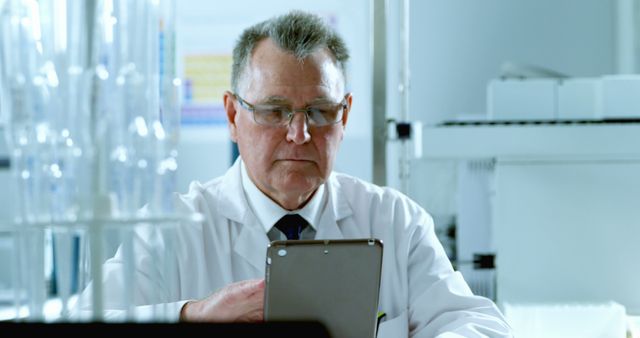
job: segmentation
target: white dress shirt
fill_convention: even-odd
[[[246,171],[246,166],[241,161],[241,184],[249,206],[259,221],[271,241],[278,240],[286,240],[286,236],[273,225],[287,214],[298,214],[306,220],[311,225],[302,230],[300,235],[300,239],[314,239],[316,232],[316,226],[327,202],[324,185],[320,186],[309,201],[301,209],[289,211],[281,207],[256,187]]]

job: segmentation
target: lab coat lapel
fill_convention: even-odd
[[[251,211],[247,211],[246,216],[242,223],[240,232],[233,249],[235,253],[239,255],[244,261],[258,270],[260,275],[264,275],[265,271],[265,266],[266,252],[269,242],[268,236],[258,222],[259,222],[257,218]]]
[[[238,158],[234,163],[231,168],[229,168],[223,177],[219,192],[219,196],[215,199],[218,203],[216,211],[226,218],[236,222],[241,223],[245,218],[249,208],[243,190],[241,181],[240,158]]]
[[[320,223],[317,230],[316,239],[343,239],[344,235],[340,227],[341,220],[351,216],[354,213],[346,198],[344,197],[347,192],[343,191],[338,181],[332,173],[328,180],[326,185],[327,189],[328,200],[325,210],[321,216]]]
[[[240,158],[238,158],[234,164],[227,172],[224,177],[220,191],[221,195],[218,199],[220,203],[218,210],[221,214],[232,222],[237,223],[240,227],[238,236],[233,244],[233,250],[244,262],[257,269],[260,274],[264,274],[266,250],[269,243],[269,239],[261,226],[257,218],[250,209],[242,188],[241,177]]]

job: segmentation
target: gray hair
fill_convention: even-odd
[[[348,50],[342,38],[322,20],[319,16],[300,11],[292,11],[286,14],[266,20],[248,28],[242,33],[233,50],[233,59],[231,79],[232,90],[237,93],[240,79],[257,44],[264,39],[271,38],[278,47],[293,54],[297,59],[302,60],[320,48],[326,47],[331,53],[342,72],[344,78],[346,79],[346,66],[349,56]]]

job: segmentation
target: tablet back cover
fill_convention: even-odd
[[[317,320],[324,324],[334,337],[375,337],[383,249],[381,240],[371,239],[356,239],[352,240],[309,240],[275,241],[271,243],[267,251],[265,303],[265,321],[287,320]]]

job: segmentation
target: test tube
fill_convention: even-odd
[[[0,4],[0,89],[2,93],[2,110],[7,112],[12,161],[18,187],[18,210],[15,222],[35,227],[26,228],[17,235],[20,245],[19,265],[26,267],[19,278],[28,283],[30,319],[41,320],[45,298],[45,234],[52,229],[53,254],[56,273],[53,277],[63,304],[61,319],[70,319],[69,305],[73,290],[77,229],[81,229],[82,246],[90,250],[85,257],[91,262],[80,266],[78,287],[84,286],[86,280],[93,280],[92,319],[101,321],[104,302],[102,295],[103,232],[105,225],[115,218],[127,218],[136,223],[139,217],[163,216],[172,212],[171,194],[175,189],[175,177],[179,120],[177,88],[179,84],[175,76],[174,2],[153,0],[140,1],[106,0],[69,1],[65,0],[8,0]],[[121,231],[125,263],[124,278],[126,286],[134,283],[133,229],[125,225]],[[131,291],[126,295],[128,318],[133,318]],[[146,214],[138,213],[146,203]],[[170,300],[165,294],[157,299]]]

